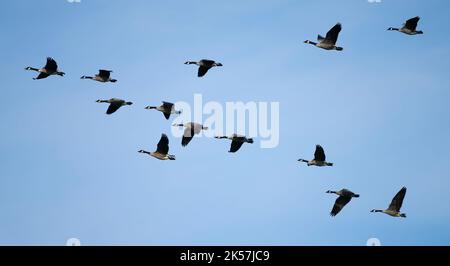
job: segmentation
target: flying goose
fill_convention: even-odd
[[[207,130],[209,128],[200,124],[192,122],[184,124],[175,124],[172,126],[180,127],[184,127],[185,129],[182,140],[182,146],[185,147],[189,144],[192,139],[193,139],[194,135],[201,134],[199,133],[203,130]]]
[[[94,76],[95,77],[89,76],[82,76],[81,79],[89,79],[104,83],[109,82],[110,82],[114,83],[118,81],[116,79],[112,79],[110,76],[113,71],[107,70],[99,70],[99,73]]]
[[[214,138],[219,139],[227,139],[232,140],[231,147],[229,151],[230,153],[234,153],[238,151],[242,146],[244,143],[248,143],[250,144],[254,143],[254,142],[253,138],[247,138],[247,137],[235,134],[231,135],[233,136],[217,136]]]
[[[337,47],[336,44],[339,34],[342,29],[341,23],[337,23],[334,27],[329,30],[325,38],[323,36],[319,35],[318,36],[318,43],[307,40],[304,43],[310,44],[322,49],[329,50],[334,50],[341,51],[344,49],[341,47]]]
[[[402,206],[405,195],[406,195],[407,189],[406,187],[403,187],[396,195],[393,199],[387,210],[377,210],[375,209],[370,212],[380,212],[384,213],[393,217],[399,217],[406,218],[406,214],[404,213],[400,213],[400,210]]]
[[[333,163],[326,162],[326,158],[324,150],[321,145],[316,145],[316,149],[314,155],[314,159],[310,161],[302,159],[300,159],[297,161],[307,163],[308,166],[316,166],[320,167],[329,166],[333,166]]]
[[[203,77],[208,71],[210,69],[213,67],[219,67],[224,66],[220,63],[216,62],[212,60],[203,59],[198,62],[192,61],[188,61],[184,63],[188,65],[194,64],[198,66],[199,66],[198,73],[198,77]]]
[[[38,77],[34,78],[33,79],[33,80],[37,80],[46,78],[50,76],[55,75],[64,76],[65,74],[64,72],[60,72],[58,69],[58,67],[57,63],[53,58],[49,57],[48,56],[46,64],[43,68],[39,69],[31,67],[24,68],[26,69],[24,70],[40,72],[39,73]]]
[[[95,102],[100,103],[108,103],[110,104],[107,110],[106,114],[110,115],[117,111],[120,107],[127,105],[131,105],[134,103],[130,102],[127,102],[121,99],[115,98],[111,98],[113,99],[105,100],[98,100]]]
[[[398,31],[408,35],[414,35],[423,34],[423,31],[418,31],[416,30],[420,17],[417,16],[406,21],[406,22],[402,28],[394,28],[392,27],[388,28],[388,31]]]
[[[156,107],[154,106],[147,106],[145,109],[151,110],[152,109],[162,112],[167,120],[170,118],[171,114],[180,114],[183,112],[175,110],[175,107],[173,103],[163,101],[161,106]]]
[[[339,191],[328,191],[325,193],[334,194],[335,194],[339,196],[335,202],[335,203],[331,212],[330,215],[334,217],[335,216],[350,202],[352,198],[357,198],[360,196],[359,195],[354,193],[349,190],[345,189],[343,189]]]
[[[161,138],[158,144],[157,145],[157,150],[154,152],[149,152],[144,150],[140,150],[139,153],[142,153],[147,154],[151,156],[160,160],[176,160],[176,158],[174,155],[170,155],[168,154],[169,150],[169,140],[166,134],[162,134]]]

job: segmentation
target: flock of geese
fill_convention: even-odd
[[[307,39],[304,43],[313,45],[321,49],[330,50],[343,51],[342,47],[336,46],[339,34],[342,29],[342,25],[338,23],[328,31],[325,37],[318,35],[316,43]],[[401,217],[406,218],[406,214],[400,212],[407,189],[404,186],[395,196],[392,200],[388,208],[384,210],[375,209],[371,211],[375,213],[380,212],[395,217]],[[169,137],[163,133],[157,145],[156,151],[152,152],[141,150],[138,152],[151,156],[160,160],[176,160],[176,156],[169,154]],[[43,68],[39,68],[28,67],[24,69],[40,73],[34,80],[39,80],[47,78],[51,76],[59,76],[63,77],[65,73],[59,70],[57,63],[53,58],[48,57],[46,64]],[[358,198],[359,195],[347,189],[343,189],[339,191],[327,191],[328,194],[335,194],[338,196],[332,209],[330,215],[335,216],[354,198]],[[185,129],[182,140],[182,146],[185,147],[190,143],[195,135],[199,134],[204,130],[208,130],[208,127],[193,122],[182,124],[174,124],[175,127],[180,127]],[[313,160],[300,159],[297,161],[308,164],[306,166],[329,167],[333,166],[333,163],[327,162],[325,152],[322,146],[317,144]],[[254,140],[250,138],[236,134],[229,136],[216,136],[215,139],[226,139],[231,140],[231,146],[229,152],[234,153],[240,150],[244,143],[253,144]],[[203,59],[199,61],[188,61],[184,63],[187,65],[194,65],[198,66],[198,78],[204,77],[211,68],[224,66],[222,64],[212,60]],[[423,31],[416,30],[420,17],[415,17],[410,19],[400,28],[388,28],[389,31],[397,31],[409,35],[414,35],[423,34]],[[161,106],[148,106],[144,109],[152,110],[156,110],[162,113],[168,121],[172,115],[179,115],[182,111],[176,109],[173,103],[163,101]],[[129,106],[134,103],[116,98],[103,100],[97,100],[97,103],[105,103],[109,104],[106,114],[110,115],[114,113],[124,106]],[[101,70],[94,76],[82,76],[81,79],[87,79],[105,83],[109,82],[116,83],[116,79],[111,78],[112,70]]]

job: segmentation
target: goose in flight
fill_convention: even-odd
[[[94,76],[95,77],[89,76],[82,76],[81,79],[88,79],[104,83],[109,82],[110,82],[114,83],[118,81],[116,79],[112,79],[110,76],[113,71],[107,70],[99,70],[99,73]]]
[[[168,154],[169,152],[169,140],[166,134],[162,134],[161,138],[158,144],[157,145],[157,150],[154,152],[149,152],[144,150],[140,150],[139,153],[147,154],[151,156],[160,160],[176,160],[176,156]]]
[[[345,189],[343,189],[339,191],[328,191],[325,193],[334,194],[335,194],[339,196],[335,202],[335,203],[330,214],[330,215],[334,217],[335,216],[350,202],[352,198],[357,198],[360,196],[359,195],[352,192],[352,191]]]
[[[407,187],[403,187],[395,196],[392,201],[387,210],[377,210],[375,209],[370,212],[379,212],[384,213],[393,217],[399,217],[406,218],[406,214],[400,212],[403,202],[405,196],[407,191]]]
[[[318,35],[318,43],[307,40],[304,43],[310,44],[322,49],[329,50],[334,50],[341,51],[344,49],[341,47],[336,46],[336,42],[337,42],[339,34],[342,29],[341,23],[337,23],[334,27],[329,30],[325,37]]]
[[[208,127],[206,127],[200,124],[191,122],[190,123],[182,124],[175,124],[172,126],[180,127],[184,127],[185,129],[182,140],[182,146],[185,147],[188,145],[195,135],[200,134],[201,131],[204,130],[208,130]]]
[[[203,59],[198,62],[192,61],[188,61],[184,63],[187,65],[189,65],[194,64],[198,66],[199,66],[198,73],[198,77],[202,77],[205,76],[209,69],[213,68],[214,67],[220,67],[224,66],[220,63],[216,62],[212,60]]]
[[[64,72],[60,72],[58,69],[58,67],[57,63],[53,58],[49,57],[48,56],[46,64],[43,68],[39,69],[31,67],[29,67],[25,68],[25,70],[38,72],[39,73],[38,77],[32,79],[36,80],[43,79],[44,79],[50,76],[55,75],[64,76],[65,74]]]
[[[316,145],[316,149],[314,155],[314,159],[310,161],[302,159],[300,159],[297,161],[307,163],[308,166],[316,166],[320,167],[329,166],[333,166],[333,163],[327,162],[326,161],[326,156],[324,150],[321,145]]]
[[[163,101],[161,106],[155,107],[157,106],[147,106],[145,109],[151,110],[152,109],[162,112],[167,120],[170,118],[171,114],[176,114],[178,115],[182,113],[183,112],[175,110],[175,105],[172,103]]]
[[[217,136],[214,138],[219,139],[228,139],[232,141],[231,146],[229,151],[230,153],[234,153],[238,151],[242,146],[245,143],[253,144],[254,142],[253,138],[247,138],[247,137],[235,134],[231,135],[233,136]]]
[[[398,31],[408,35],[414,35],[423,34],[423,31],[418,31],[417,28],[418,23],[420,19],[421,18],[417,16],[406,21],[406,22],[402,28],[394,28],[392,27],[388,28],[388,31]]]
[[[123,106],[130,105],[134,104],[131,102],[127,102],[121,99],[115,98],[111,98],[113,99],[105,100],[98,100],[95,102],[100,103],[108,103],[110,104],[107,110],[106,114],[110,115],[117,111],[117,110]]]

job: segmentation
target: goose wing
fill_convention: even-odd
[[[182,146],[184,147],[188,145],[193,138],[195,134],[195,128],[193,127],[187,127],[184,132],[184,134],[182,140]]]
[[[338,197],[336,201],[330,214],[331,216],[335,216],[351,201],[351,197],[347,197],[341,196],[339,197]]]
[[[211,67],[205,66],[200,66],[198,70],[198,77],[201,77],[205,76],[208,71]]]
[[[163,114],[167,120],[170,119],[171,114],[174,106],[174,104],[169,102],[164,102],[163,100],[163,104],[162,106],[164,109]]]
[[[99,70],[99,74],[98,75],[102,78],[106,80],[108,80],[110,77],[110,75],[112,71],[106,70]]]
[[[53,58],[49,57],[48,56],[47,61],[45,67],[44,67],[47,71],[52,72],[56,72],[58,68],[56,61]]]
[[[336,44],[339,34],[342,29],[342,27],[340,23],[339,23],[334,26],[334,27],[329,30],[327,34],[326,33],[325,41],[334,44]]]
[[[244,143],[243,141],[237,140],[233,140],[231,144],[231,147],[229,152],[231,153],[235,153],[236,152],[241,148]]]
[[[403,201],[407,191],[407,187],[403,187],[395,196],[392,201],[388,209],[391,210],[398,212],[400,212],[401,206],[402,208]]]
[[[43,79],[49,77],[49,74],[41,72],[38,76],[37,78],[36,76],[36,80]]]
[[[166,134],[162,134],[161,138],[158,144],[157,143],[157,148],[156,152],[161,153],[159,154],[167,155],[169,151],[169,140]]]
[[[109,115],[114,113],[115,112],[123,105],[123,101],[113,101],[109,106],[106,113]]]
[[[318,161],[323,162],[327,159],[326,158],[324,150],[321,145],[316,145],[316,149],[314,155],[314,160]]]
[[[413,31],[415,31],[417,27],[418,23],[420,19],[421,18],[417,16],[417,17],[412,18],[406,21],[405,25],[404,26],[410,30]]]
[[[174,104],[169,102],[163,102],[165,101],[161,102],[164,104],[162,105],[164,109],[165,110],[169,112],[170,111],[172,111]]]

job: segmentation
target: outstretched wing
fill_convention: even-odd
[[[201,66],[200,66],[198,70],[198,77],[202,77],[206,75],[206,74],[210,68],[211,67]]]
[[[391,210],[398,212],[400,212],[401,206],[402,208],[403,201],[407,191],[407,188],[405,187],[403,187],[396,195],[393,199],[388,209]]]
[[[195,129],[192,125],[191,127],[187,127],[184,132],[184,134],[182,140],[182,146],[184,147],[188,145],[193,138],[195,134]]]
[[[417,27],[418,23],[420,19],[421,18],[417,16],[417,17],[412,18],[406,21],[405,26],[407,28],[411,30],[411,31],[415,31]]]
[[[41,72],[38,76],[39,77],[34,78],[37,80],[42,79],[49,77],[49,74]]]
[[[334,27],[329,30],[327,34],[326,33],[325,41],[334,44],[336,44],[339,34],[342,29],[342,27],[340,23],[339,23],[334,26]]]
[[[331,216],[335,216],[351,201],[351,197],[347,197],[339,196],[336,201],[330,214]]]
[[[164,155],[168,154],[169,150],[169,140],[166,134],[162,134],[161,138],[158,144],[157,145],[157,152]]]
[[[169,102],[164,102],[163,100],[162,104],[163,103],[164,112],[163,113],[166,119],[168,120],[170,118],[173,108],[174,104]]]
[[[49,57],[48,56],[46,64],[44,68],[49,72],[56,72],[58,68],[56,61],[53,58]]]
[[[236,140],[233,140],[231,144],[231,147],[229,152],[231,153],[235,153],[236,152],[241,148],[244,143],[244,142]]]
[[[111,114],[112,114],[118,110],[122,105],[122,102],[118,101],[114,101],[116,102],[111,103],[108,108],[106,114],[110,115]]]
[[[99,70],[99,74],[98,75],[102,78],[106,80],[108,80],[110,77],[110,73],[113,71],[105,70]]]
[[[314,160],[322,162],[326,161],[326,158],[324,150],[320,145],[316,145],[316,148],[314,156]]]
[[[173,108],[174,104],[169,102],[164,102],[163,100],[162,104],[163,102],[163,108],[168,111],[171,111]]]

